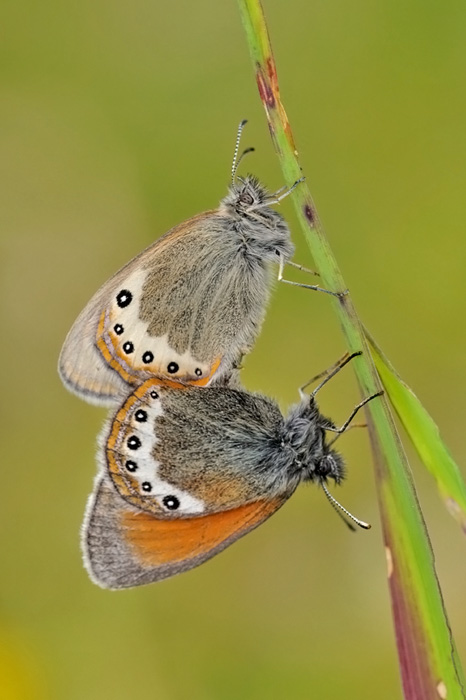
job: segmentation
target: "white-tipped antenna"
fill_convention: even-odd
[[[342,514],[342,512],[347,516],[360,527],[364,529],[370,529],[371,525],[359,519],[354,516],[346,509],[331,495],[323,481],[321,481],[321,485],[328,500],[338,514],[343,520],[348,527],[353,531],[355,531],[354,526],[349,522],[348,522]]]
[[[239,164],[238,157],[239,148],[242,132],[248,120],[244,119],[240,123],[238,128],[233,159],[232,168],[231,175],[232,173],[231,181],[233,185],[236,173]],[[240,161],[244,154],[244,152],[240,159]]]

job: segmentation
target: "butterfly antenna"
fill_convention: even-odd
[[[231,180],[232,184],[234,183],[236,172],[240,161],[244,154],[244,152],[238,162],[238,155],[240,142],[243,129],[247,122],[247,120],[245,119],[240,122],[240,123],[238,128],[233,159],[231,175]]]
[[[366,529],[370,529],[371,525],[359,519],[354,516],[346,509],[331,495],[326,486],[322,480],[321,484],[325,494],[330,503],[335,510],[349,528],[353,531],[356,531],[352,523],[348,522],[344,516],[343,516],[342,512],[361,528]]]
[[[245,155],[246,155],[251,152],[252,152],[256,151],[254,147],[249,147],[244,150],[241,154],[237,161],[234,175],[237,171]]]

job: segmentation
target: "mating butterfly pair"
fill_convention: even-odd
[[[116,589],[150,583],[189,569],[205,561],[263,522],[289,498],[301,481],[318,481],[325,488],[327,478],[339,483],[343,476],[343,461],[327,441],[327,431],[342,432],[319,413],[314,394],[304,397],[284,419],[275,401],[239,388],[238,369],[242,357],[251,350],[264,317],[272,279],[271,264],[279,263],[279,279],[293,252],[289,230],[282,216],[270,208],[291,190],[269,194],[254,177],[237,178],[239,140],[244,121],[238,131],[230,190],[217,209],[199,215],[172,229],[113,276],[94,296],[73,325],[60,354],[59,371],[65,386],[88,402],[111,406],[114,411],[101,436],[98,457],[100,469],[87,509],[82,536],[85,563],[92,579],[101,586]]]

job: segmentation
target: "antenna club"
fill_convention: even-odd
[[[371,525],[357,518],[353,515],[345,508],[331,495],[326,486],[324,481],[322,479],[321,485],[327,498],[336,511],[343,519],[350,528],[354,530],[354,527],[344,518],[343,513],[348,517],[356,524],[363,529],[371,529]]]

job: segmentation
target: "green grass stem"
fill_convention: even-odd
[[[376,482],[388,568],[388,577],[403,689],[406,700],[426,700],[444,698],[458,700],[465,697],[463,675],[445,610],[434,564],[434,557],[416,494],[410,470],[385,396],[371,401],[365,409],[374,458]],[[287,185],[291,186],[302,175],[292,131],[280,96],[277,72],[262,6],[259,0],[238,0],[260,97],[264,106],[273,143]],[[335,292],[344,292],[347,287],[328,243],[307,185],[303,183],[293,191],[292,197],[305,238],[324,287]],[[349,352],[362,350],[363,354],[352,362],[363,398],[381,390],[380,380],[369,351],[364,333],[350,295],[346,294],[332,300],[334,310],[339,320]]]

